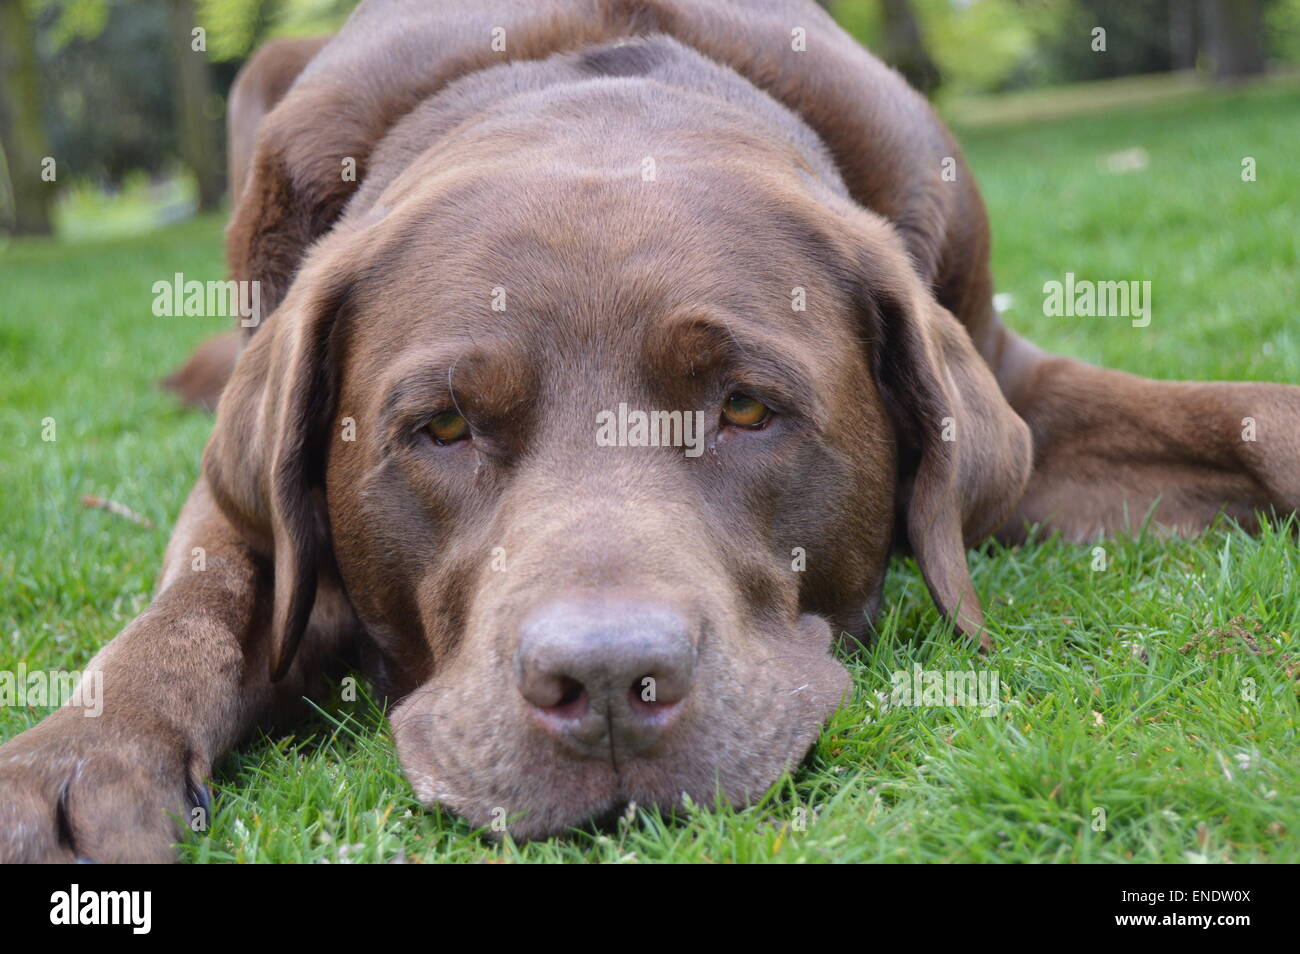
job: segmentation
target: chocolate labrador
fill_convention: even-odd
[[[961,633],[988,646],[965,549],[991,533],[1017,540],[1032,523],[1077,540],[1124,530],[1149,512],[1168,528],[1194,533],[1222,512],[1245,524],[1300,504],[1300,389],[1262,384],[1154,382],[1047,354],[1005,329],[993,308],[986,212],[956,144],[923,99],[809,3],[790,0],[372,0],[329,43],[270,48],[241,79],[232,111],[258,126],[255,146],[235,162],[238,201],[227,239],[233,278],[259,282],[264,310],[226,384],[199,479],[175,526],[155,601],[89,664],[103,676],[103,715],[62,709],[0,749],[0,859],[166,860],[216,758],[246,734],[315,692],[340,661],[359,660],[391,700],[395,743],[415,793],[480,825],[505,816],[516,839],[547,837],[636,804],[752,799],[801,759],[850,684],[832,652],[837,635],[866,636],[892,550],[914,553],[935,603]],[[1247,416],[1259,439],[1241,439]]]

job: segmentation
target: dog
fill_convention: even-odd
[[[515,839],[545,838],[637,805],[755,798],[802,758],[850,686],[833,653],[836,637],[868,639],[891,552],[913,553],[936,605],[973,647],[990,648],[965,551],[991,534],[1015,542],[1033,524],[1076,541],[1130,530],[1146,515],[1173,532],[1196,533],[1222,513],[1246,526],[1300,503],[1300,388],[1266,384],[1155,382],[1048,354],[1006,329],[993,306],[986,211],[956,142],[921,97],[810,3],[791,0],[366,0],[328,43],[264,52],[239,81],[232,110],[247,125],[227,246],[232,278],[259,282],[267,317],[248,332],[232,369],[214,368],[196,389],[223,387],[200,478],[177,519],[154,602],[88,664],[102,675],[103,714],[92,720],[68,706],[0,748],[0,860],[152,861],[173,858],[177,820],[204,806],[212,762],[254,728],[287,717],[341,665],[362,665],[389,700],[396,748],[415,794],[482,827],[504,816]],[[1240,439],[1248,416],[1260,438]]]

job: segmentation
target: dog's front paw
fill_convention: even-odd
[[[175,846],[180,824],[188,824],[198,809],[206,825],[207,797],[202,783],[192,779],[183,748],[163,732],[139,731],[72,712],[61,712],[0,747],[0,863],[47,862],[175,862]]]

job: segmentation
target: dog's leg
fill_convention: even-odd
[[[1023,539],[1028,524],[1038,523],[1074,541],[1088,541],[1104,534],[1136,530],[1150,513],[1155,523],[1180,533],[1195,533],[1207,527],[1220,512],[1253,529],[1259,512],[1292,513],[1300,504],[1300,387],[1260,383],[1156,381],[1046,353],[998,324],[985,340],[992,345],[984,352],[1011,406],[1029,424],[1034,442],[1034,468],[1022,502],[997,536],[1010,541]]]
[[[151,606],[110,642],[89,664],[83,682],[103,673],[98,716],[91,707],[66,705],[33,728],[0,747],[0,862],[93,860],[98,861],[172,861],[179,824],[206,824],[207,796],[203,781],[215,759],[283,699],[303,692],[303,671],[300,667],[278,685],[269,683],[265,635],[270,593],[268,574],[215,506],[202,480],[184,507],[170,542],[159,592]]]
[[[214,411],[222,392],[233,371],[244,343],[243,332],[231,330],[208,339],[199,344],[182,365],[160,382],[161,387],[173,393],[187,406],[207,411]]]

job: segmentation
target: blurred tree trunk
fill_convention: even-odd
[[[213,97],[213,91],[206,50],[194,50],[193,32],[195,25],[193,0],[171,0],[172,41],[175,52],[177,70],[176,93],[176,116],[178,137],[182,157],[198,179],[199,211],[215,210],[219,205],[223,189],[222,176],[222,157],[219,149],[217,119],[207,113]]]
[[[939,87],[941,80],[939,68],[926,49],[918,21],[908,0],[882,0],[883,30],[883,59],[900,71],[912,86],[929,96]]]
[[[1266,68],[1263,26],[1259,0],[1201,0],[1202,47],[1208,54],[1212,71],[1216,79],[1227,80],[1264,73]]]
[[[1189,70],[1196,66],[1198,43],[1197,17],[1194,5],[1184,0],[1169,0],[1170,59],[1172,68],[1178,70]]]
[[[55,184],[41,179],[42,160],[50,154],[39,106],[39,77],[34,48],[34,33],[21,0],[0,0],[0,142],[7,165],[13,196],[13,227],[16,234],[48,234],[51,230],[50,210],[54,196]]]

